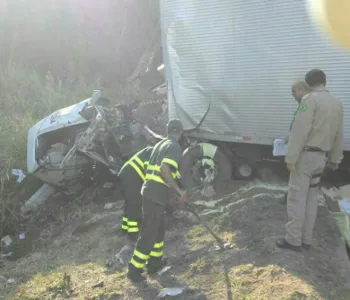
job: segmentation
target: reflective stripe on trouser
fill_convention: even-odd
[[[301,243],[312,244],[312,237],[314,225],[317,214],[317,198],[319,191],[319,185],[321,174],[325,166],[326,161],[326,157],[324,153],[310,152],[302,152],[299,160],[296,166],[296,172],[292,172],[290,176],[287,203],[288,222],[286,225],[286,233],[285,238],[288,243],[299,247]]]
[[[142,221],[142,196],[140,192],[143,182],[136,172],[131,169],[124,175],[126,176],[121,177],[121,181],[123,186],[123,193],[125,200],[125,215],[128,221],[126,231],[132,235],[136,235],[135,241],[139,231],[139,225]]]
[[[158,261],[161,260],[163,253],[163,244],[165,228],[164,225],[164,208],[162,205],[158,204],[147,198],[143,197],[143,222],[135,248],[134,253],[129,265],[129,272],[141,272],[148,258],[150,258],[148,262],[148,267],[158,263]],[[142,254],[143,258],[141,256]]]
[[[153,258],[161,258],[163,255],[163,250],[164,242],[158,242],[156,243],[155,243],[153,248],[151,252],[150,253],[150,257]]]
[[[128,221],[128,228],[127,232],[130,233],[138,233],[139,231],[139,223],[136,221]]]
[[[121,228],[127,232],[128,230],[128,218],[124,216],[123,215],[122,221]]]

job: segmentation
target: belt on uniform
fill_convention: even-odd
[[[305,147],[303,150],[307,152],[314,152],[323,153],[327,153],[321,149],[317,147]]]

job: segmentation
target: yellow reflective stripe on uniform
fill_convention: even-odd
[[[124,221],[128,222],[128,218],[124,216],[122,219]]]
[[[131,226],[137,226],[138,224],[138,222],[134,221],[128,221],[128,225]]]
[[[172,166],[177,169],[178,167],[178,166],[177,162],[173,160],[168,158],[164,158],[162,161],[162,163],[166,163],[171,165]]]
[[[145,177],[143,173],[140,169],[134,162],[130,161],[128,161],[127,164],[131,165],[142,179],[144,182],[145,178]]]
[[[161,248],[164,244],[164,242],[159,242],[161,243],[156,243],[154,244],[154,248]]]
[[[142,269],[144,267],[145,263],[140,263],[136,261],[132,258],[130,262],[135,268]]]
[[[156,165],[148,165],[147,170],[152,171],[160,171],[160,167]]]
[[[149,256],[150,255],[147,255],[143,254],[136,249],[134,251],[134,255],[143,260],[148,260]]]
[[[147,170],[150,171],[156,171],[160,172],[160,167],[156,165],[148,165]],[[171,172],[171,175],[172,173],[173,178],[180,178],[180,174],[177,170],[176,172]],[[147,174],[146,177],[147,179]]]
[[[146,175],[145,179],[148,180],[153,180],[160,183],[165,184],[165,183],[160,176],[159,176],[152,174],[146,174]]]
[[[158,252],[152,251],[151,250],[150,256],[155,257],[161,257],[163,255],[163,251]]]
[[[140,158],[136,156],[130,160],[134,160],[143,168],[144,168],[144,164]]]
[[[128,226],[127,225],[123,225],[120,227],[124,230],[128,230]]]
[[[134,233],[139,232],[139,228],[138,227],[134,227],[130,228],[130,227],[127,229],[128,233]]]

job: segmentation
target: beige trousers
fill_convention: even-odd
[[[289,187],[288,191],[287,204],[288,223],[286,225],[286,231],[285,240],[292,245],[299,246],[303,243],[311,245],[314,225],[317,214],[317,198],[319,191],[319,186],[321,174],[325,168],[326,160],[326,156],[324,153],[316,152],[307,152],[303,151],[296,165],[296,172],[290,173]]]

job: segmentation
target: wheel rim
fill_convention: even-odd
[[[194,181],[199,185],[205,183],[212,183],[217,178],[218,172],[218,167],[214,160],[212,158],[200,157],[198,160],[194,161],[192,166],[190,170],[190,172]]]
[[[246,164],[242,164],[241,166],[240,164],[238,171],[239,169],[239,175],[245,178],[247,178],[251,176],[252,174],[252,167],[250,165]]]

